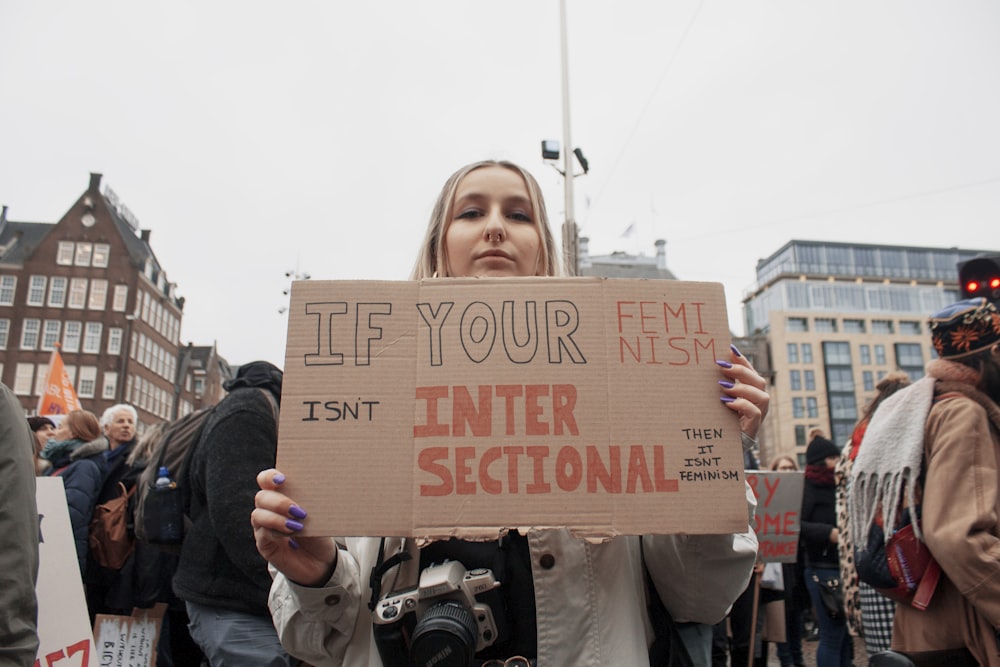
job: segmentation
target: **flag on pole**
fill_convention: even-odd
[[[64,415],[73,410],[83,409],[66,372],[64,364],[58,349],[54,349],[50,361],[47,379],[40,399],[37,414],[42,415]]]

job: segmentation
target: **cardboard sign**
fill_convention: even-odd
[[[166,608],[166,603],[157,603],[152,609],[134,609],[132,616],[123,616],[99,614],[95,616],[94,633],[95,641],[100,666],[109,665],[128,667],[155,667],[159,633]]]
[[[502,528],[567,527],[580,536],[658,533],[727,533],[747,528],[742,453],[737,416],[720,402],[718,359],[729,359],[730,334],[721,284],[587,278],[430,279],[419,282],[300,281],[293,284],[280,417],[278,466],[287,476],[286,493],[309,512],[308,530],[315,535],[495,538]]]
[[[804,474],[800,471],[788,471],[784,472],[747,470],[745,475],[757,498],[757,506],[753,527],[757,535],[759,544],[758,559],[764,562],[796,562],[797,552],[800,529],[800,520],[804,482]]]
[[[40,536],[39,553],[39,571],[36,587],[38,603],[38,626],[39,648],[35,665],[43,667],[54,665],[58,667],[89,667],[97,665],[83,586],[73,537],[62,477],[41,477],[36,480],[36,500],[39,517]]]

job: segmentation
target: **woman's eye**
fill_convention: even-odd
[[[533,222],[531,216],[526,213],[518,211],[510,214],[509,213],[509,217],[514,220],[521,222],[526,222],[528,223]]]
[[[481,217],[482,213],[477,209],[468,209],[463,211],[456,216],[456,219],[475,219]]]

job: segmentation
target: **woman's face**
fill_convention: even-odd
[[[63,418],[52,434],[52,437],[60,441],[70,440],[74,437],[67,418]]]
[[[121,444],[129,442],[135,437],[135,422],[130,411],[125,410],[120,410],[113,415],[112,420],[105,428],[105,433],[107,436],[110,444],[110,448],[114,449]]]
[[[776,467],[776,471],[796,471],[796,467],[794,463],[789,459],[780,459]]]
[[[54,437],[56,431],[55,427],[49,424],[44,424],[34,432],[36,443],[37,452],[41,450],[50,438]]]
[[[465,176],[458,185],[444,237],[446,265],[450,277],[501,277],[537,275],[540,265],[541,240],[526,184],[518,172],[499,166],[477,168]]]

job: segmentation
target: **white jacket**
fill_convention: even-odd
[[[537,621],[537,664],[542,667],[648,666],[648,647],[653,639],[646,609],[646,592],[638,537],[620,537],[598,544],[575,538],[566,529],[530,530],[527,535],[531,557]],[[286,651],[315,666],[383,667],[373,637],[371,616],[367,604],[372,593],[367,581],[377,558],[380,538],[348,538],[333,575],[325,588],[300,587],[275,571],[269,604],[277,632]],[[746,532],[728,535],[643,536],[646,563],[661,597],[675,620],[714,624],[724,618],[734,600],[746,589],[756,556],[757,539],[749,524]],[[386,556],[399,550],[400,540],[391,538],[386,540]],[[756,504],[747,486],[750,521]]]

